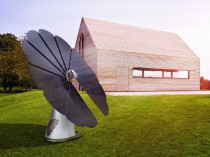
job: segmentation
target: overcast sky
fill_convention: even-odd
[[[29,30],[45,29],[64,38],[72,47],[74,47],[81,19],[81,17],[85,17],[130,25],[147,28],[177,33],[197,55],[201,61],[201,75],[210,80],[210,0],[132,0],[73,0],[15,0],[0,0],[0,34],[5,33],[12,33],[19,37]]]

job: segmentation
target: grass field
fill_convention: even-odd
[[[45,142],[44,135],[50,112],[50,106],[45,99],[41,91],[35,91],[24,93],[4,96],[0,94],[0,156],[14,156],[27,157],[31,156],[56,157],[66,156],[73,157],[98,157],[111,156],[128,157],[132,156],[139,157],[163,157],[167,156],[176,157],[187,157],[191,156],[210,157],[210,95],[201,95],[169,96],[165,95],[161,96],[107,96],[108,103],[110,108],[110,114],[105,118],[98,110],[86,94],[81,93],[81,95],[94,113],[98,120],[98,124],[96,128],[76,127],[76,130],[83,132],[84,136],[78,140],[55,144]]]

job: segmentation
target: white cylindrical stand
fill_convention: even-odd
[[[83,136],[82,133],[76,132],[78,133],[75,133],[74,124],[68,120],[66,116],[60,113],[56,110],[53,107],[51,113],[48,126],[46,130],[45,137],[46,141],[53,142],[63,142],[71,140],[73,140],[82,136]]]

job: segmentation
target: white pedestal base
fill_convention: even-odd
[[[53,108],[52,109],[49,121],[48,127],[47,127],[45,135],[46,141],[53,142],[62,142],[66,141],[73,140],[82,136],[82,133],[75,133],[74,124],[69,121],[66,117],[67,116],[63,115]]]

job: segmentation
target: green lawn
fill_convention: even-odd
[[[110,112],[108,116],[104,117],[93,104],[93,103],[85,93],[80,93],[98,119],[98,124],[96,128],[76,127],[76,130],[83,132],[84,136],[74,141],[56,144],[45,142],[44,135],[50,112],[50,106],[45,99],[41,91],[34,91],[25,93],[3,96],[0,95],[0,156],[14,156],[27,157],[31,156],[56,157],[64,156],[73,157],[102,157],[119,156],[128,157],[132,156],[141,157],[158,157],[173,156],[182,157],[196,156],[210,157],[210,95],[166,96],[168,95],[158,96],[107,96],[108,103],[110,108]]]
[[[10,96],[10,95],[14,95],[14,93],[0,93],[0,100],[1,98],[1,97]]]

